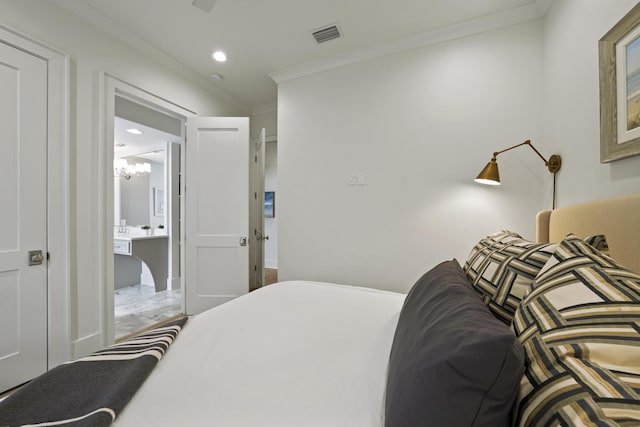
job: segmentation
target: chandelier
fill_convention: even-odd
[[[114,159],[114,176],[119,177],[123,177],[127,180],[134,176],[139,176],[147,174],[151,172],[151,166],[148,162],[132,164],[129,164],[126,159]]]

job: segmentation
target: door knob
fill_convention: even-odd
[[[29,266],[36,265],[41,265],[44,259],[43,255],[42,250],[34,250],[28,252]]]

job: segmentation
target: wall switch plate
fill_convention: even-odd
[[[366,185],[366,174],[363,172],[359,172],[357,173],[353,173],[349,175],[347,181],[348,181],[348,185],[353,186],[362,186]]]

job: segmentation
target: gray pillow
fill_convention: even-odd
[[[441,263],[419,279],[407,296],[400,314],[390,355],[385,404],[385,427],[437,426],[510,426],[512,408],[524,368],[524,351],[513,334],[504,323],[496,319],[474,291],[457,261],[453,260]]]

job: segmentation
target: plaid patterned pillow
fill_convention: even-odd
[[[540,272],[515,314],[513,328],[525,350],[525,370],[517,402],[517,426],[576,425],[640,425],[640,275],[629,271],[576,236],[569,235],[558,247],[553,256]]]
[[[609,248],[608,243],[605,235],[598,234],[600,235],[592,235],[587,237],[583,239],[586,243],[592,246],[599,251],[603,253],[609,253]]]

